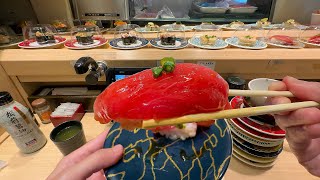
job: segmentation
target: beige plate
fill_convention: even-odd
[[[261,168],[269,168],[273,166],[274,166],[275,162],[269,163],[259,163],[253,162],[243,157],[237,153],[238,152],[233,151],[233,156],[240,161],[251,166]]]

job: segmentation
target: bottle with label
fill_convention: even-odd
[[[28,109],[21,104],[13,100],[12,96],[7,92],[0,92],[0,126],[4,128],[11,136],[15,142],[18,148],[24,153],[31,153],[36,151],[42,148],[46,144],[47,140],[46,138],[39,128],[34,120],[34,116],[30,112]]]

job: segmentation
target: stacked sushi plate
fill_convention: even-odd
[[[230,127],[233,140],[233,156],[237,159],[248,165],[261,168],[268,168],[272,167],[275,163],[278,156],[282,151],[283,147],[283,143],[285,136],[285,131],[279,128],[276,124],[273,116],[269,115],[264,115],[260,116],[255,116],[239,118],[228,119],[228,123]],[[230,102],[233,109],[243,108],[250,107],[250,103],[249,99],[245,99],[244,97],[236,96]]]

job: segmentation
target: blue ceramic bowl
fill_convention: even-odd
[[[197,136],[194,138],[190,138],[184,141],[180,140],[171,140],[153,133],[148,130],[138,129],[133,132],[121,129],[118,123],[114,124],[109,133],[104,144],[104,148],[109,148],[117,144],[122,144],[124,147],[124,156],[122,160],[105,171],[107,179],[115,180],[120,179],[126,180],[147,179],[167,180],[172,179],[221,179],[224,175],[228,167],[231,158],[232,148],[232,142],[229,129],[225,120],[217,120],[216,123],[209,128],[198,128]]]

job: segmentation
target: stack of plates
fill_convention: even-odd
[[[281,152],[283,148],[283,143],[285,136],[285,131],[279,128],[276,124],[274,118],[270,115],[264,115],[260,116],[256,116],[240,118],[229,119],[228,122],[229,123],[233,139],[233,156],[239,160],[249,165],[256,167],[265,168],[272,167],[275,163],[278,156]],[[242,97],[238,96],[231,99],[231,105],[233,109],[240,108],[245,108],[250,106],[250,102]]]

